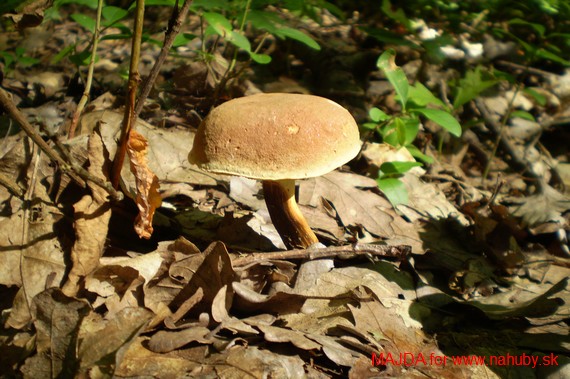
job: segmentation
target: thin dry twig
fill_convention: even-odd
[[[394,246],[366,244],[356,244],[345,246],[333,246],[324,248],[310,249],[296,249],[285,251],[273,252],[251,253],[239,256],[232,260],[233,267],[244,266],[253,263],[272,260],[293,260],[306,259],[313,260],[325,258],[331,258],[348,259],[360,256],[378,256],[391,258],[395,258],[402,260],[411,253],[411,247],[406,245]]]
[[[118,189],[120,180],[121,172],[127,150],[127,146],[129,138],[130,132],[136,120],[135,109],[136,92],[140,81],[140,75],[138,69],[142,39],[142,35],[144,18],[144,0],[137,0],[134,29],[132,40],[131,56],[127,97],[119,145],[113,163],[111,181],[113,188]]]
[[[145,81],[143,83],[135,108],[135,117],[139,115],[150,92],[154,84],[162,66],[168,55],[176,36],[179,34],[181,26],[187,15],[190,6],[193,0],[185,0],[181,8],[178,8],[178,0],[174,6],[165,36],[164,42],[158,57],[149,74]]]
[[[510,158],[507,161],[512,169],[523,172],[533,179],[536,179],[536,185],[539,192],[543,190],[543,178],[533,170],[532,165],[527,162],[523,155],[518,152],[508,139],[502,137],[502,123],[496,121],[491,114],[484,102],[480,99],[475,99],[475,103],[482,116],[487,126],[497,137],[497,143]]]
[[[74,137],[78,122],[81,114],[89,98],[91,89],[94,71],[94,67],[96,59],[96,53],[98,45],[100,29],[100,24],[103,5],[103,0],[98,0],[97,14],[96,19],[96,24],[93,36],[92,45],[92,51],[88,69],[88,74],[86,80],[85,88],[82,96],[75,111],[69,131],[68,136],[69,140]]]
[[[87,171],[77,164],[72,162],[67,162],[50,146],[42,138],[32,125],[28,121],[12,101],[5,90],[0,87],[0,105],[15,122],[19,124],[28,136],[50,159],[56,163],[61,170],[72,178],[79,185],[84,186],[84,180],[88,180],[106,190],[114,200],[121,200],[123,195],[112,188],[110,184],[102,180],[91,175]]]
[[[4,186],[9,192],[16,196],[20,198],[24,195],[24,190],[14,182],[4,175],[4,174],[0,173],[0,185]]]

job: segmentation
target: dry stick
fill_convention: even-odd
[[[59,154],[46,143],[11,100],[8,96],[7,92],[0,88],[0,105],[15,122],[19,124],[28,136],[50,159],[56,163],[61,170],[72,178],[79,185],[84,186],[83,180],[89,180],[107,191],[113,199],[118,200],[122,199],[122,194],[116,191],[106,182],[90,174],[78,164],[66,162]]]
[[[559,76],[554,73],[542,70],[532,67],[522,65],[512,62],[502,60],[498,60],[496,63],[512,68],[517,69],[523,70],[526,72],[548,78],[552,78],[557,76]]]
[[[120,180],[121,172],[125,157],[130,133],[136,118],[134,110],[135,106],[136,93],[140,79],[140,75],[138,71],[144,18],[144,0],[137,0],[134,30],[132,42],[131,56],[129,76],[127,97],[119,145],[113,162],[112,175],[111,181],[113,188],[118,189]]]
[[[98,4],[96,20],[96,24],[93,36],[92,46],[92,50],[85,87],[82,97],[79,102],[73,117],[72,120],[68,135],[68,140],[74,137],[78,122],[81,114],[88,100],[90,95],[90,91],[92,84],[96,54],[98,44],[100,29],[100,24],[103,5],[103,0],[98,0]]]
[[[5,91],[0,87],[0,103],[4,109],[16,123],[18,123],[29,137],[41,148],[50,159],[57,163],[62,170],[70,175],[73,180],[80,184],[83,184],[81,179],[76,174],[72,172],[67,162],[66,162],[45,142],[10,99]]]
[[[150,92],[154,84],[162,66],[168,55],[176,36],[179,34],[181,26],[187,15],[190,6],[193,0],[186,0],[180,9],[177,7],[178,3],[174,6],[172,14],[168,24],[168,28],[165,34],[165,38],[160,53],[148,76],[142,85],[140,93],[135,106],[135,116],[139,115]]]
[[[0,173],[0,185],[2,185],[11,193],[16,196],[21,198],[24,194],[24,190],[20,187],[14,182],[4,175],[4,174]]]
[[[411,253],[411,247],[406,245],[394,246],[366,244],[357,244],[346,246],[334,246],[325,248],[311,249],[297,249],[285,251],[273,252],[252,253],[232,259],[232,265],[235,267],[263,261],[274,260],[307,259],[312,260],[326,258],[339,258],[343,259],[354,258],[358,256],[368,256],[368,255],[402,259]]]
[[[536,179],[537,189],[540,193],[543,189],[542,177],[533,170],[532,167],[516,149],[510,142],[509,140],[501,137],[501,132],[503,125],[502,123],[498,122],[492,117],[490,112],[484,102],[480,99],[475,99],[476,105],[484,119],[486,125],[497,137],[499,146],[501,147],[510,158],[508,161],[513,170],[526,172],[531,178]]]

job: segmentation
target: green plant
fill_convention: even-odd
[[[372,122],[362,125],[367,129],[372,130],[378,134],[384,142],[398,148],[406,148],[413,157],[427,163],[431,162],[431,158],[422,153],[413,143],[419,132],[421,118],[426,118],[441,126],[443,130],[455,136],[460,136],[462,131],[461,126],[451,113],[449,108],[427,88],[419,82],[411,86],[403,70],[395,64],[395,52],[391,49],[384,52],[377,61],[377,65],[385,74],[387,78],[396,91],[397,99],[401,106],[401,112],[392,116],[375,107],[368,112]],[[404,186],[397,179],[410,169],[421,164],[417,162],[390,162],[381,166],[377,181],[380,188],[394,205],[407,202],[407,197]]]
[[[5,70],[8,73],[14,69],[18,65],[21,67],[27,67],[32,66],[39,62],[39,60],[35,58],[27,56],[25,49],[21,47],[16,47],[14,52],[4,51],[0,51],[0,57],[3,61]]]

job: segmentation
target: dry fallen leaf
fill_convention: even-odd
[[[127,147],[131,170],[135,176],[136,184],[136,202],[139,212],[135,221],[135,230],[140,237],[148,239],[151,237],[153,230],[152,222],[155,211],[161,204],[162,200],[158,190],[159,186],[157,176],[149,169],[147,155],[148,143],[144,137],[138,132],[131,130]]]
[[[32,305],[32,312],[37,333],[37,354],[27,359],[22,369],[25,376],[34,378],[47,377],[73,377],[78,364],[74,347],[77,330],[81,321],[90,311],[90,306],[85,302],[67,297],[58,289],[52,288],[37,295],[34,299]]]
[[[63,287],[63,292],[69,296],[75,296],[79,288],[79,281],[97,268],[101,257],[103,253],[108,230],[108,226],[111,215],[111,207],[107,197],[107,193],[104,189],[89,182],[89,186],[92,194],[83,196],[74,206],[76,240],[71,252],[72,266],[67,281]],[[102,139],[98,133],[92,133],[88,141],[89,163],[88,170],[90,174],[105,181],[107,180],[109,163],[104,154]]]
[[[415,227],[396,214],[388,200],[373,192],[357,188],[377,188],[376,182],[372,179],[353,174],[334,171],[326,175],[300,182],[299,195],[299,203],[316,207],[321,202],[321,197],[333,204],[340,220],[344,226],[362,226],[376,236],[385,240],[390,244],[396,245],[400,244],[411,245],[414,253],[419,254],[423,253],[421,240]]]

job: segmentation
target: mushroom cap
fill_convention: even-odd
[[[274,93],[270,94],[260,94],[234,99],[223,104],[212,110],[199,126],[189,158],[190,162],[207,171],[264,180],[299,179],[323,175],[348,162],[358,154],[361,146],[358,127],[354,119],[346,109],[331,100],[311,95]]]

